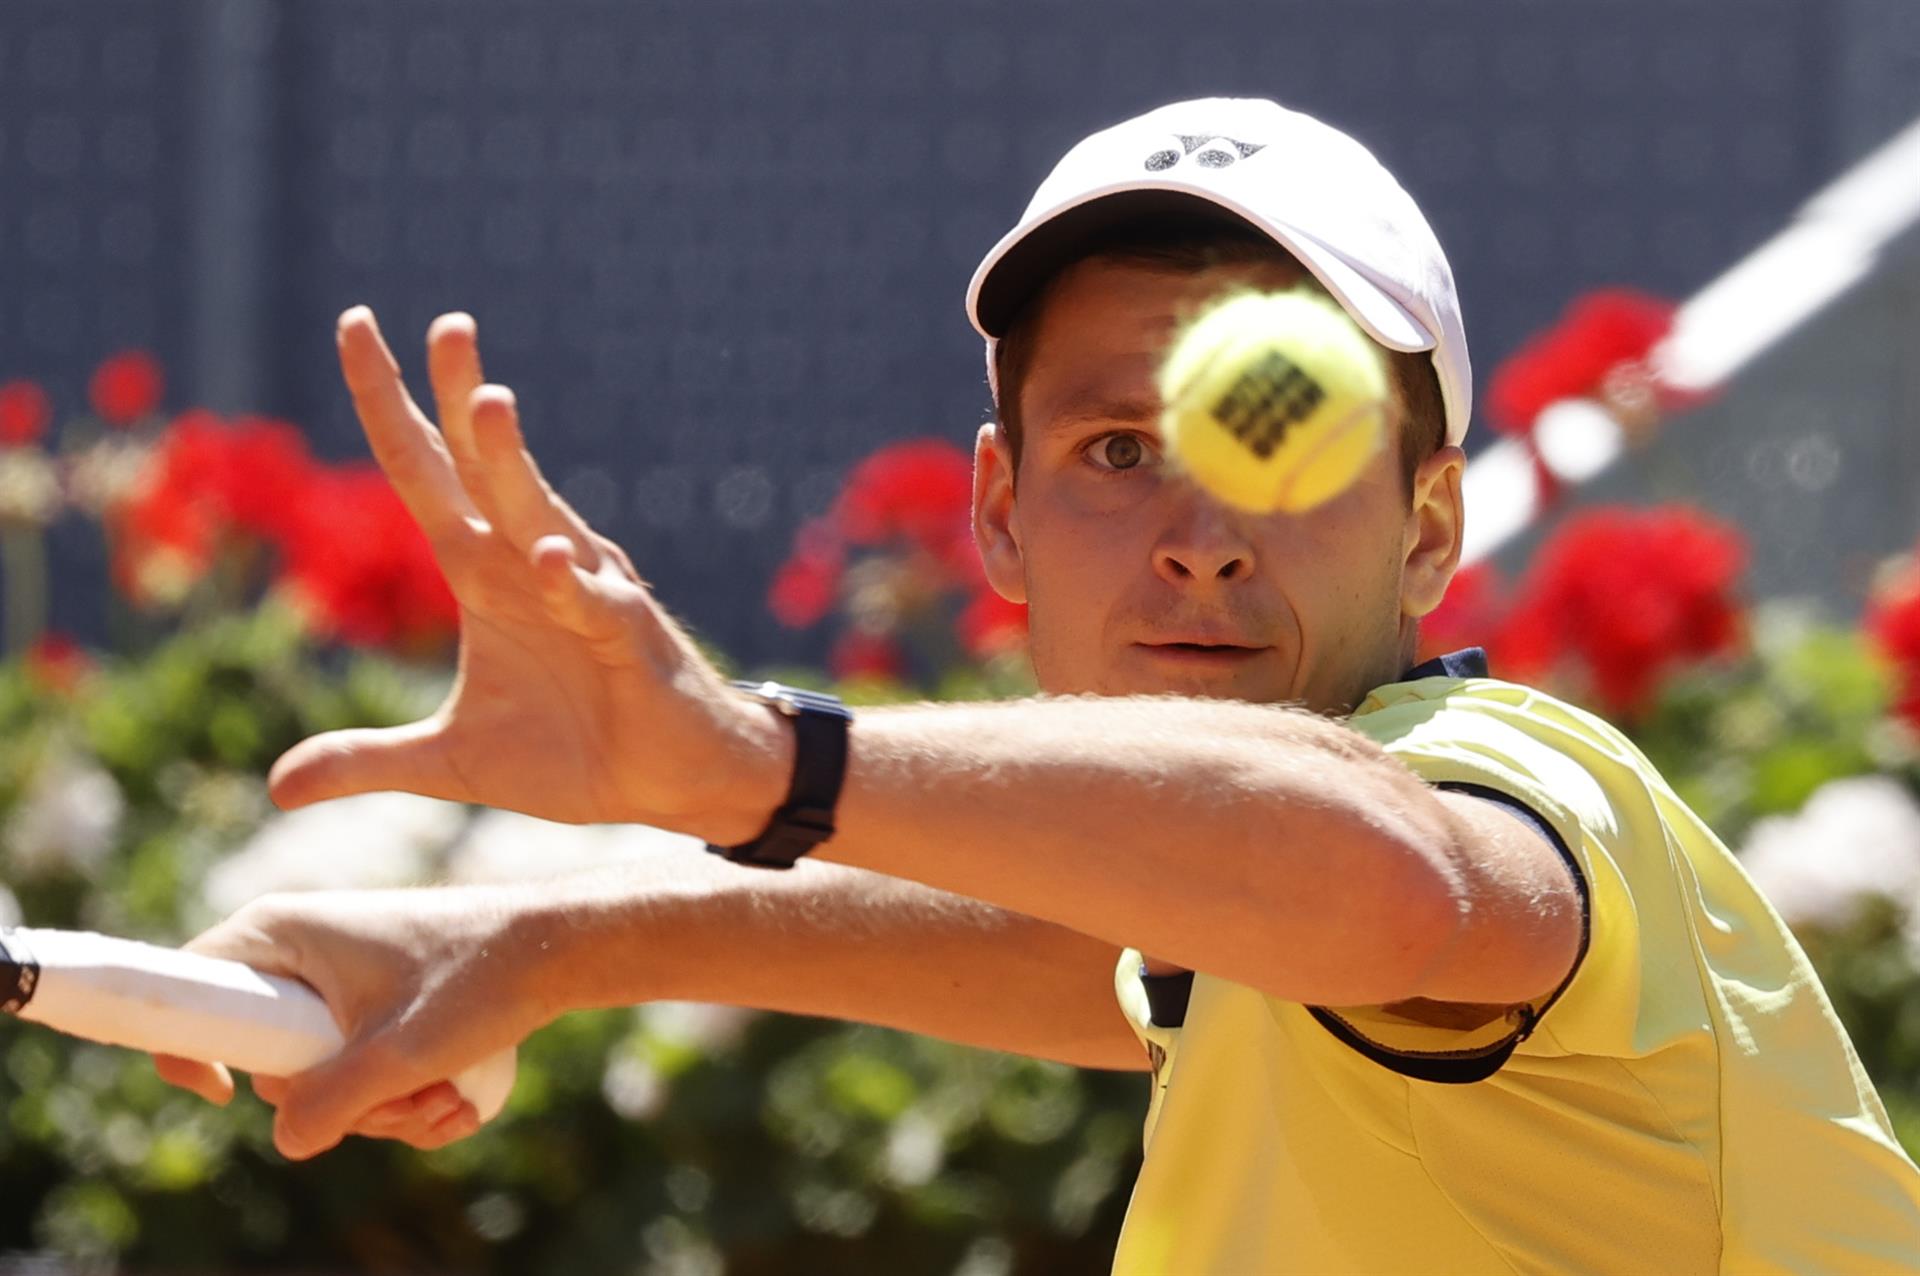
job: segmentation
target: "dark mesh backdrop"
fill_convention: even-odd
[[[278,413],[304,424],[324,455],[361,452],[331,355],[334,314],[359,300],[375,305],[421,393],[420,338],[434,312],[461,306],[477,314],[492,376],[515,386],[543,465],[587,515],[628,546],[669,605],[748,661],[819,650],[777,629],[761,599],[798,519],[824,508],[847,464],[888,439],[927,433],[964,443],[988,410],[978,344],[960,312],[967,277],[1057,154],[1083,133],[1166,99],[1205,93],[1271,94],[1350,129],[1375,148],[1428,209],[1456,265],[1482,374],[1585,287],[1620,281],[1680,296],[1759,241],[1816,185],[1920,107],[1913,60],[1885,50],[1913,32],[1911,0],[1609,0],[1568,7],[1476,0],[1274,2],[750,0],[335,0],[313,3],[8,0],[0,8],[0,376],[34,375],[71,405],[98,357],[129,342],[154,348],[173,373],[169,402]],[[57,538],[59,569],[93,584],[58,590],[58,624],[87,631],[97,611],[98,568],[76,530]]]

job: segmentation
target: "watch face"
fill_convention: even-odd
[[[770,681],[755,683],[740,681],[733,684],[744,695],[789,717],[797,717],[809,709],[842,717],[851,717],[843,703],[833,695],[789,686]]]
[[[747,697],[776,710],[786,716],[796,716],[800,708],[789,689],[776,682],[768,681],[757,684],[740,682],[735,684]]]

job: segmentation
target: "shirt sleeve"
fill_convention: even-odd
[[[1438,695],[1407,694],[1370,707],[1352,723],[1429,783],[1502,799],[1533,815],[1568,859],[1584,895],[1583,942],[1571,975],[1561,987],[1488,1023],[1457,1027],[1383,1007],[1321,1008],[1315,1018],[1336,1020],[1353,1034],[1405,1061],[1467,1059],[1480,1065],[1479,1074],[1434,1078],[1472,1080],[1492,1074],[1511,1054],[1632,1056],[1658,1048],[1705,1023],[1706,1006],[1696,974],[1688,918],[1676,877],[1685,864],[1667,836],[1652,787],[1658,780],[1630,743],[1599,721],[1519,685],[1477,680]]]

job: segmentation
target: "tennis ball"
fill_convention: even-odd
[[[1358,478],[1386,437],[1388,382],[1382,355],[1333,300],[1317,292],[1298,289],[1282,292],[1240,292],[1214,304],[1198,316],[1175,341],[1159,371],[1158,386],[1164,407],[1160,430],[1169,456],[1206,490],[1230,506],[1252,513],[1304,512],[1340,494]]]

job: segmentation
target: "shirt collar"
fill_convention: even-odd
[[[1485,649],[1475,646],[1444,654],[1419,663],[1404,674],[1400,681],[1407,682],[1430,677],[1446,677],[1460,679],[1490,677]]]

